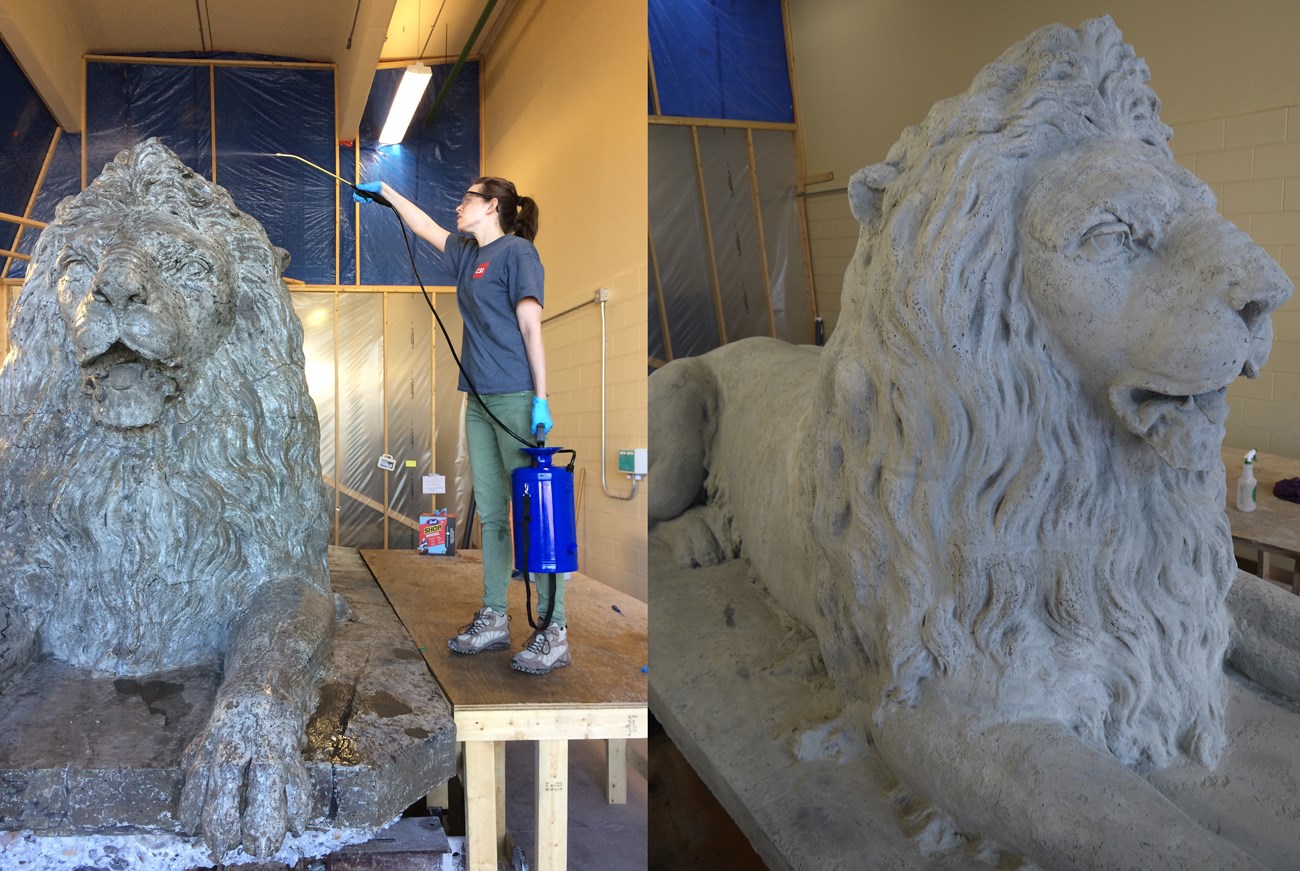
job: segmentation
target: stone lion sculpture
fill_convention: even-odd
[[[815,632],[829,673],[891,772],[912,795],[926,798],[952,833],[977,836],[1045,867],[1254,867],[1245,852],[1168,801],[1146,775],[1185,760],[1212,768],[1225,752],[1225,661],[1270,687],[1300,700],[1300,611],[1286,594],[1235,570],[1220,454],[1229,382],[1258,373],[1272,344],[1269,314],[1291,295],[1291,282],[1256,244],[1216,213],[1210,190],[1172,158],[1146,69],[1108,17],[1072,29],[1053,25],[1036,32],[982,71],[965,94],[939,103],[877,163],[853,175],[848,199],[863,229],[845,278],[839,323],[824,350],[753,338],[665,366],[650,378],[653,538],[671,547],[682,566],[745,556],[775,602]]]
[[[200,833],[216,858],[237,846],[262,857],[276,851],[288,829],[300,830],[311,808],[310,783],[301,756],[305,723],[315,703],[314,676],[328,650],[335,618],[327,567],[327,502],[320,475],[318,422],[305,384],[301,329],[280,276],[288,255],[272,246],[257,221],[238,210],[226,192],[195,174],[154,139],[118,156],[84,192],[59,204],[55,219],[42,233],[11,322],[11,345],[0,374],[0,487],[3,491],[0,677],[9,681],[34,657],[51,657],[101,674],[137,675],[204,663],[221,663],[223,677],[209,722],[187,749],[179,820],[189,832]]]

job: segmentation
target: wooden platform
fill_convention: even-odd
[[[604,738],[610,742],[610,801],[620,801],[620,782],[625,792],[625,739],[647,737],[647,610],[646,604],[576,572],[566,586],[565,605],[572,665],[538,677],[509,669],[509,658],[525,644],[532,631],[525,616],[524,585],[515,581],[510,584],[511,650],[466,656],[452,652],[447,643],[482,605],[482,565],[479,551],[462,551],[453,557],[426,556],[410,551],[366,550],[361,554],[421,651],[452,706],[458,740],[465,744],[465,782],[467,798],[467,851],[471,869],[496,869],[498,857],[509,859],[503,792],[504,740],[534,740],[538,746],[538,839],[535,868],[544,871],[566,867],[567,740]]]

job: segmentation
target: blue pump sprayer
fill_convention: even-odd
[[[578,569],[573,479],[573,465],[576,455],[572,450],[561,447],[546,447],[539,436],[537,447],[519,448],[533,460],[530,465],[512,471],[512,516],[513,520],[515,568],[523,574],[526,582],[528,574],[549,574],[551,579],[550,609],[546,615],[539,614],[540,625],[532,623],[531,604],[528,605],[530,626],[542,631],[548,626],[555,603],[556,575]],[[568,453],[574,456],[568,466],[556,466],[551,462],[557,453]]]

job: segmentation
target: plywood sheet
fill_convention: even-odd
[[[508,659],[525,644],[532,632],[526,619],[523,583],[511,582],[508,607],[511,618],[511,650],[466,656],[452,652],[446,644],[482,605],[482,565],[479,551],[459,551],[455,557],[426,556],[412,551],[363,550],[362,555],[391,603],[416,642],[457,713],[476,708],[598,707],[646,705],[647,615],[646,604],[578,572],[567,583],[565,604],[572,664],[541,677],[511,670]]]

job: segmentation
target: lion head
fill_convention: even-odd
[[[853,681],[848,659],[861,655],[876,664],[866,692],[883,704],[914,704],[927,680],[940,681],[954,697],[1015,698],[1020,710],[1070,723],[1082,738],[1131,764],[1163,764],[1179,751],[1212,762],[1224,746],[1220,686],[1229,625],[1223,601],[1234,567],[1220,458],[1227,383],[1262,366],[1271,338],[1267,314],[1292,292],[1286,276],[1246,236],[1215,214],[1210,191],[1172,159],[1147,70],[1107,17],[1073,30],[1055,25],[1036,32],[982,71],[965,94],[937,104],[922,123],[905,131],[884,162],[859,171],[850,183],[850,204],[862,227],[857,253],[846,274],[841,318],[822,360],[819,399],[836,413],[819,438],[816,513],[819,546],[831,566],[819,605],[839,636],[827,664]]]
[[[227,619],[257,584],[272,574],[305,575],[326,590],[326,499],[320,476],[318,426],[303,374],[302,332],[280,275],[287,260],[254,219],[238,210],[226,192],[191,171],[154,139],[118,156],[82,194],[63,201],[39,241],[10,324],[11,345],[0,374],[0,479],[6,509],[0,541],[19,607],[40,614],[40,639],[45,651],[75,664],[116,672],[144,672],[214,657],[224,641]]]

